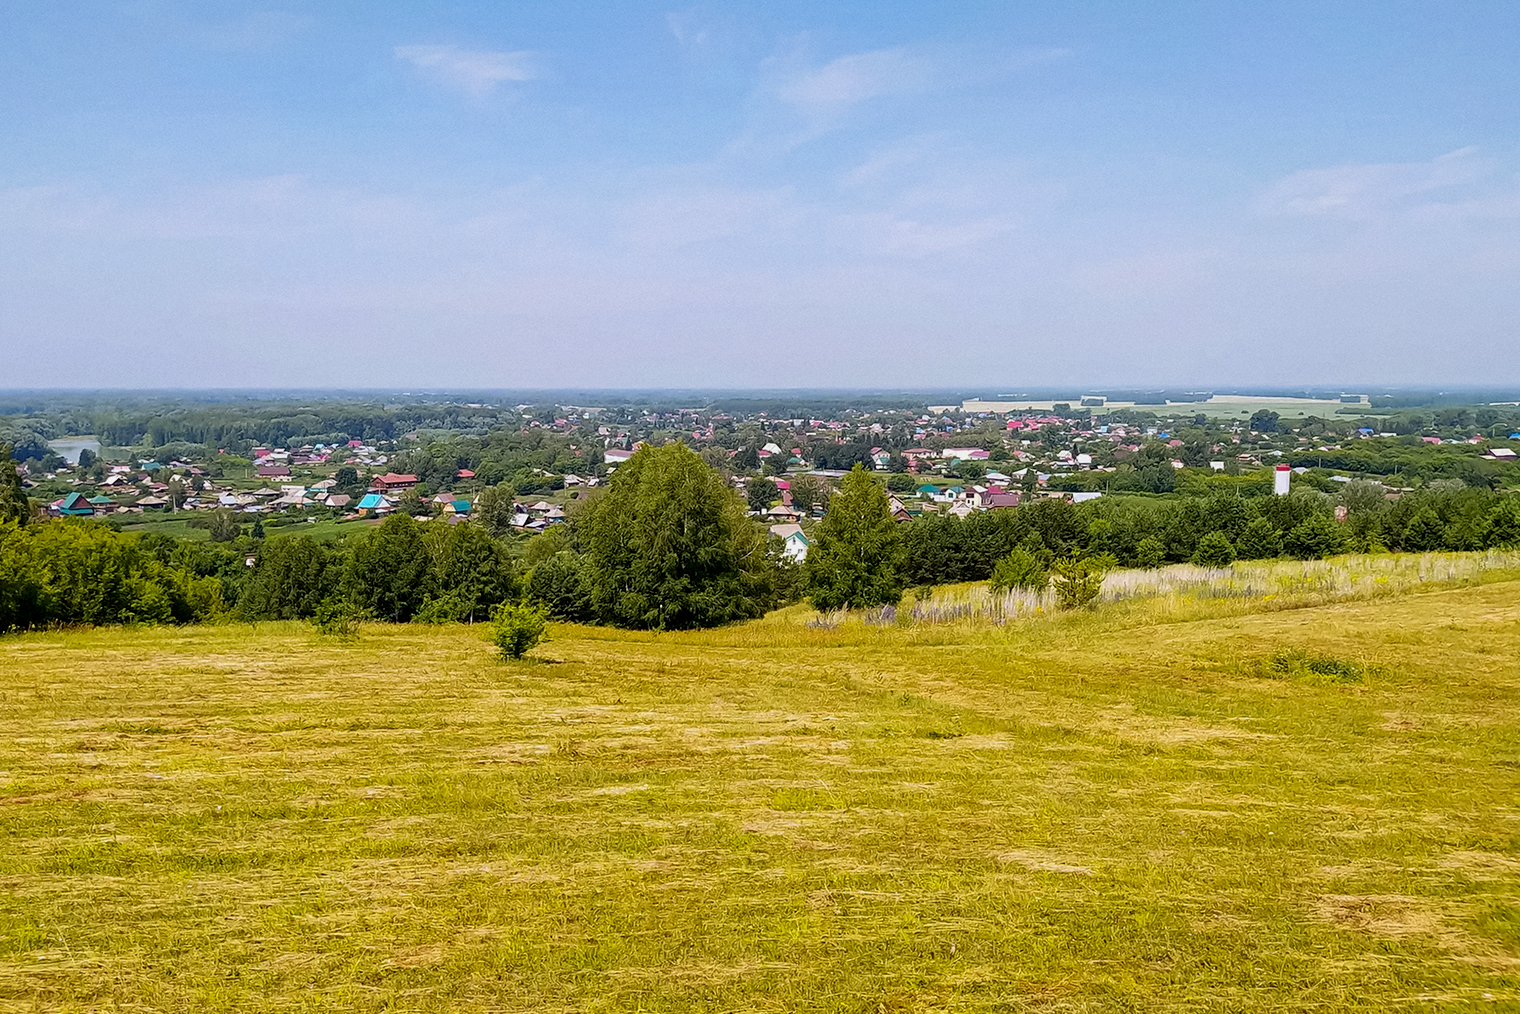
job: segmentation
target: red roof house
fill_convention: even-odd
[[[370,484],[371,488],[382,492],[386,492],[409,489],[418,484],[418,477],[413,474],[405,474],[387,473],[380,476],[373,477]]]

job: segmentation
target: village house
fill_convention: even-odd
[[[418,477],[413,474],[398,474],[389,472],[382,475],[373,477],[370,484],[371,490],[381,493],[390,493],[402,491],[412,488],[418,484]]]
[[[947,460],[968,461],[984,461],[989,459],[991,453],[982,448],[947,448],[940,452],[940,457]]]
[[[96,511],[82,492],[72,492],[50,506],[50,512],[54,513],[59,516],[69,517],[92,516]]]
[[[784,543],[783,555],[797,563],[802,563],[806,557],[811,544],[800,525],[795,523],[772,524],[769,529],[771,534],[782,539]]]
[[[386,513],[394,509],[394,502],[381,493],[371,492],[362,497],[357,505],[356,509],[360,511],[371,511],[377,514]]]
[[[1020,493],[992,487],[983,492],[979,491],[976,497],[976,506],[982,510],[990,510],[1017,506],[1020,501]]]

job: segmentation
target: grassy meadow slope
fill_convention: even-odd
[[[1520,997],[1520,581],[1500,582],[1271,612],[1242,612],[1238,602],[1155,616],[1112,602],[1092,613],[1023,624],[805,627],[785,616],[721,631],[668,636],[560,626],[535,663],[497,664],[475,629],[367,626],[353,643],[321,638],[299,624],[41,634],[0,639],[0,1010],[741,1010],[1324,1011],[1517,1009]],[[1354,663],[1361,682],[1263,675],[1258,659],[1285,646]]]

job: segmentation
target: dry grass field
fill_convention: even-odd
[[[477,627],[368,626],[349,643],[296,624],[54,633],[0,638],[0,1011],[246,1011],[1487,1011],[1520,1009],[1520,581],[1487,582],[1253,613],[1238,598],[1150,612],[1123,601],[1036,622],[804,626],[797,611],[728,630],[665,636],[563,626],[523,664],[495,662]],[[1287,649],[1337,666],[1275,668],[1261,659]]]

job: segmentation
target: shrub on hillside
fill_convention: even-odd
[[[342,639],[350,639],[356,636],[361,622],[368,617],[362,608],[347,600],[334,598],[326,600],[317,606],[311,617],[312,624],[324,635]]]
[[[1231,565],[1236,559],[1236,551],[1223,532],[1215,531],[1207,534],[1200,540],[1191,560],[1194,565],[1209,568],[1222,568]]]
[[[1284,648],[1257,660],[1253,667],[1257,675],[1280,679],[1298,679],[1310,682],[1335,683],[1358,683],[1363,681],[1370,667],[1326,654],[1310,652],[1302,649]]]
[[[1037,592],[1044,591],[1050,582],[1050,571],[1041,559],[1021,546],[1015,549],[997,562],[990,581],[991,590],[1002,592],[1016,589]]]
[[[548,610],[535,604],[503,602],[492,611],[492,639],[497,648],[501,651],[503,659],[519,660],[529,651],[544,640],[548,621]]]
[[[1329,515],[1317,514],[1292,529],[1284,541],[1284,547],[1288,554],[1299,559],[1319,559],[1339,553],[1344,549],[1345,536],[1340,525]]]
[[[1244,560],[1255,560],[1276,558],[1282,554],[1282,540],[1276,527],[1267,518],[1257,518],[1248,523],[1237,540],[1236,547],[1237,558]]]
[[[1114,559],[1106,554],[1092,557],[1070,556],[1057,561],[1052,569],[1058,603],[1062,609],[1074,609],[1089,605],[1097,598],[1102,589],[1104,574],[1115,565]]]

